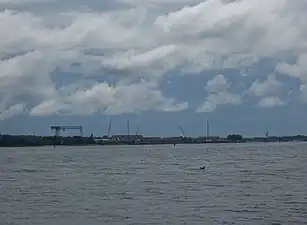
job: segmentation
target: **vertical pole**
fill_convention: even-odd
[[[209,127],[209,123],[208,119],[206,124],[207,132],[207,141],[208,139],[210,134]]]
[[[130,141],[130,123],[128,118],[127,122],[127,126],[128,138]]]

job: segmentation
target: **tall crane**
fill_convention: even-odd
[[[185,136],[185,134],[182,126],[180,126],[180,128],[182,135],[183,139]]]
[[[111,116],[109,123],[108,131],[107,136],[110,137],[111,128],[112,124],[112,118]]]
[[[50,129],[53,131],[55,131],[55,136],[58,137],[60,136],[60,131],[63,130],[61,131],[72,130],[79,130],[81,138],[83,135],[83,130],[82,126],[50,126]]]

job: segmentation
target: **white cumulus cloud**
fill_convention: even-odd
[[[231,84],[224,76],[220,74],[211,80],[208,81],[205,89],[206,89],[209,94],[205,100],[205,101],[201,107],[196,111],[199,112],[211,112],[215,111],[218,106],[221,105],[240,105],[242,102],[241,96],[237,94],[229,92],[230,87],[231,89]]]
[[[0,0],[0,39],[0,95],[5,97],[1,105],[1,112],[7,112],[19,103],[32,115],[75,114],[84,115],[99,111],[106,114],[135,113],[149,110],[168,111],[179,111],[187,108],[188,103],[180,101],[174,96],[166,96],[160,86],[168,72],[179,71],[175,74],[200,73],[205,75],[204,71],[211,70],[236,69],[239,77],[242,70],[247,70],[262,59],[281,60],[275,72],[282,72],[300,81],[302,93],[306,84],[305,61],[307,53],[306,27],[307,17],[307,3],[303,0],[246,0],[238,1],[210,0],[202,1],[144,0],[88,1],[56,0],[50,1],[38,0],[18,1]],[[243,102],[242,96],[234,88],[230,91],[225,77],[218,76],[212,85],[201,111],[215,110],[217,105],[224,104],[238,105]],[[251,88],[251,92],[258,97],[275,96],[272,90],[283,88],[274,77],[268,77],[267,81],[274,87],[268,91],[266,86],[257,81]],[[70,72],[74,72],[74,78],[67,83],[60,83]],[[289,62],[294,58],[298,59],[294,65]]]
[[[271,108],[281,106],[285,106],[283,105],[287,104],[278,97],[274,96],[263,97],[258,103],[259,108],[260,107],[267,108]]]
[[[272,94],[278,94],[281,89],[283,85],[284,84],[275,78],[277,77],[273,74],[271,74],[262,82],[258,80],[255,81],[251,86],[248,91],[251,95],[253,95],[257,97],[261,97],[266,96]]]

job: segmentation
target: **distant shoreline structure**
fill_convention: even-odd
[[[92,135],[88,137],[76,136],[71,137],[55,136],[46,136],[24,135],[0,135],[0,147],[16,147],[39,146],[56,146],[60,145],[67,146],[75,146],[104,145],[106,146],[111,145],[160,145],[167,144],[171,145],[184,144],[188,144],[233,143],[241,143],[264,142],[307,142],[307,136],[303,135],[289,136],[276,136],[254,137],[245,138],[239,134],[231,134],[226,137],[211,136],[199,137],[185,137],[181,136],[177,137],[148,137],[140,135],[113,135],[110,137],[106,136],[100,137],[96,137]]]

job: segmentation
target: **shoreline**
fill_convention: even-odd
[[[0,147],[27,147],[50,146],[112,146],[135,145],[168,145],[191,144],[212,144],[235,143],[256,143],[267,142],[271,143],[276,142],[307,142],[307,136],[303,135],[276,137],[278,136],[244,138],[240,135],[236,134],[232,134],[227,136],[226,138],[222,137],[199,137],[195,138],[189,137],[144,137],[140,135],[136,136],[119,135],[110,137],[109,138],[103,137],[83,137],[77,136],[71,137],[49,136],[20,135],[0,135]]]

